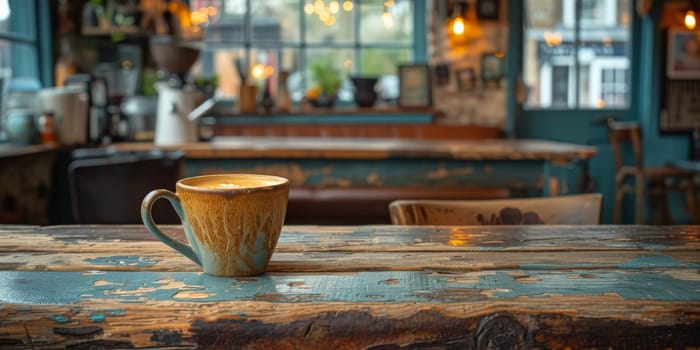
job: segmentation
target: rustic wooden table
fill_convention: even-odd
[[[199,267],[152,237],[141,226],[62,226],[48,227],[0,226],[0,348],[130,348],[134,347],[258,349],[493,349],[537,348],[582,349],[637,348],[680,349],[700,346],[700,227],[630,226],[429,227],[375,226],[324,227],[320,226],[286,226],[266,274],[251,278],[218,278],[199,273]],[[180,226],[167,226],[165,231],[182,236]]]

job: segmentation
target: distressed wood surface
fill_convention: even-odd
[[[198,267],[154,238],[142,226],[0,226],[0,348],[36,349],[47,348],[135,348],[139,347],[281,349],[349,349],[594,348],[690,348],[700,346],[700,226],[397,226],[286,226],[266,274],[251,278],[220,278],[201,273]],[[166,226],[165,231],[183,238],[181,226]]]
[[[592,158],[596,153],[595,147],[542,140],[510,139],[464,140],[417,140],[383,139],[324,138],[310,137],[237,137],[222,137],[210,143],[194,143],[163,147],[186,150],[186,158],[311,158],[358,159],[423,158],[437,158],[467,160],[542,160],[560,162]],[[155,145],[147,143],[119,143],[109,147],[125,151],[153,149]]]

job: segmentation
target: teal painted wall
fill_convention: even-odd
[[[635,120],[641,122],[643,129],[645,164],[649,166],[663,165],[669,161],[689,158],[690,136],[686,134],[663,134],[659,132],[659,120],[664,73],[663,66],[664,43],[663,30],[658,27],[658,19],[663,1],[656,1],[652,10],[648,16],[641,18],[633,11],[634,17],[632,25],[632,92],[629,110],[548,110],[526,111],[516,103],[512,91],[509,98],[509,123],[513,128],[509,135],[520,138],[537,138],[594,145],[598,150],[598,155],[589,162],[589,172],[595,181],[595,191],[604,194],[603,215],[603,223],[611,223],[614,200],[614,165],[605,127],[597,123],[609,115],[626,120]],[[683,212],[683,196],[672,196],[672,215],[675,223],[687,223],[689,219]],[[509,1],[508,11],[511,23],[520,24],[516,28],[522,28],[523,3],[519,1]],[[518,58],[522,58],[522,31],[512,30],[508,49]],[[629,195],[624,204],[623,223],[633,223],[634,200]],[[522,72],[522,59],[510,59],[509,72]],[[509,83],[515,83],[517,76],[510,78]]]

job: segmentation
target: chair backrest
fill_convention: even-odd
[[[621,147],[623,143],[631,143],[634,154],[634,162],[633,166],[639,169],[643,168],[643,158],[641,124],[635,122],[620,122],[609,119],[608,122],[608,133],[611,147],[615,161],[615,169],[618,170],[625,165],[624,159],[622,153]]]
[[[82,159],[73,160],[68,167],[68,180],[74,219],[77,224],[141,224],[140,205],[145,195],[151,190],[161,188],[174,190],[176,181],[182,177],[184,170],[184,151],[175,152],[147,152],[116,154],[89,155]],[[180,223],[173,209],[164,201],[158,201],[153,208],[154,219],[159,223]]]
[[[602,195],[598,193],[551,197],[499,199],[495,200],[398,200],[390,203],[389,208],[392,224],[405,225],[515,225],[544,224],[591,225],[600,223]]]

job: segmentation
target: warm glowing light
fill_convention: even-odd
[[[544,38],[547,45],[551,47],[560,45],[562,42],[562,34],[559,32],[552,32],[546,31],[544,34]]]
[[[325,5],[323,1],[321,0],[315,0],[314,3],[314,8],[315,12],[320,12],[324,9]]]
[[[604,100],[603,99],[599,99],[596,104],[597,104],[598,109],[599,108],[605,108],[605,104],[606,105]]]
[[[461,240],[451,239],[448,241],[448,245],[451,246],[465,246],[466,244],[467,243]]]
[[[270,66],[265,66],[264,69],[264,74],[265,76],[269,76],[273,75],[275,70],[274,67]]]
[[[465,26],[463,18],[461,16],[456,18],[455,18],[452,25],[452,32],[457,35],[461,35],[464,34],[465,30]]]
[[[314,10],[314,5],[311,3],[306,3],[304,7],[304,10],[306,14],[313,14]]]
[[[207,9],[207,12],[208,16],[212,17],[216,16],[218,12],[217,8],[213,6],[209,6]]]
[[[382,15],[382,20],[384,27],[388,29],[393,27],[394,21],[392,14],[389,11],[385,10]]]
[[[319,18],[322,22],[327,23],[325,22],[329,21],[330,16],[329,13],[324,11],[324,12],[319,13]]]
[[[192,24],[197,25],[206,24],[208,21],[208,17],[206,14],[199,11],[195,11],[190,13],[190,17]]]
[[[385,0],[384,2],[384,6],[389,7],[391,7],[395,5],[394,1],[392,0]]]
[[[352,11],[354,6],[352,1],[347,0],[343,2],[343,7],[344,11],[348,11],[346,12]]]
[[[684,21],[686,28],[687,28],[691,30],[695,28],[696,26],[696,19],[694,11],[690,10],[688,10],[685,16]]]
[[[330,12],[334,14],[339,12],[340,8],[340,6],[338,2],[336,1],[330,1],[328,7],[330,11]]]
[[[505,53],[502,51],[497,51],[494,55],[498,58],[503,58],[505,57]]]
[[[330,15],[325,21],[324,19],[324,24],[328,26],[331,26],[336,23],[336,17],[332,15]]]
[[[253,66],[251,71],[253,78],[257,79],[261,79],[264,77],[265,73],[265,69],[264,65],[258,63]]]
[[[350,59],[346,59],[343,63],[344,67],[349,68],[351,68],[353,64],[353,61]]]

